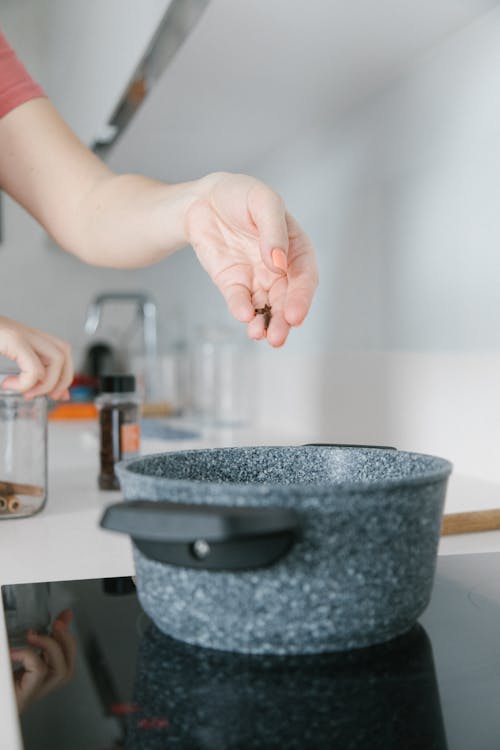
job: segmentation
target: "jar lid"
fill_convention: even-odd
[[[100,377],[100,389],[102,393],[134,393],[136,386],[135,376],[130,374],[109,374]]]

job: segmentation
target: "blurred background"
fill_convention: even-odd
[[[170,182],[192,179],[214,170],[248,172],[273,185],[311,237],[318,256],[320,284],[310,315],[281,351],[273,351],[264,343],[246,342],[245,330],[232,324],[222,299],[188,248],[150,269],[115,271],[88,267],[60,250],[22,209],[3,196],[0,271],[3,280],[2,313],[59,335],[72,343],[78,365],[92,339],[83,327],[89,303],[100,292],[146,292],[156,301],[161,395],[183,408],[191,396],[183,390],[182,360],[200,337],[200,325],[219,331],[229,327],[234,342],[245,349],[253,399],[252,419],[264,431],[278,422],[293,438],[340,442],[383,443],[447,456],[462,475],[500,483],[500,7],[492,0],[307,0],[140,0],[0,0],[0,22],[12,46],[76,132],[118,172],[138,172]],[[128,347],[131,358],[141,356],[142,332],[133,309],[110,303],[102,314],[100,336]]]

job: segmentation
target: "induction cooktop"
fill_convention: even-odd
[[[34,655],[42,664],[39,687],[27,698],[23,693],[23,681],[30,677],[19,663],[12,664],[25,750],[159,750],[165,748],[193,750],[309,749],[322,750],[498,750],[500,743],[500,554],[440,557],[431,603],[417,625],[409,633],[380,646],[345,653],[295,657],[247,656],[193,647],[163,635],[142,611],[130,578],[86,580],[33,584],[2,589],[6,618],[17,593],[20,602],[24,593],[43,601],[49,591],[49,607],[53,620],[69,607],[74,615],[67,631],[76,655],[71,675],[61,646],[51,657],[40,648]],[[18,632],[11,644],[23,649]],[[49,624],[48,637],[56,640]]]

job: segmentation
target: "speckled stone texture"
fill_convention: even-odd
[[[236,652],[267,654],[312,653],[353,649],[383,642],[409,630],[428,604],[433,582],[446,486],[452,464],[432,456],[381,449],[303,446],[299,447],[252,447],[173,452],[133,460],[117,466],[125,498],[239,506],[276,506],[294,508],[302,523],[302,537],[285,557],[269,568],[242,572],[203,571],[172,566],[150,560],[135,549],[138,591],[142,606],[164,633],[192,644]]]

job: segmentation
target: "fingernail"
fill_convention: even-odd
[[[282,272],[286,274],[288,266],[287,261],[287,257],[285,253],[282,249],[276,248],[272,250],[271,255],[274,266]]]

